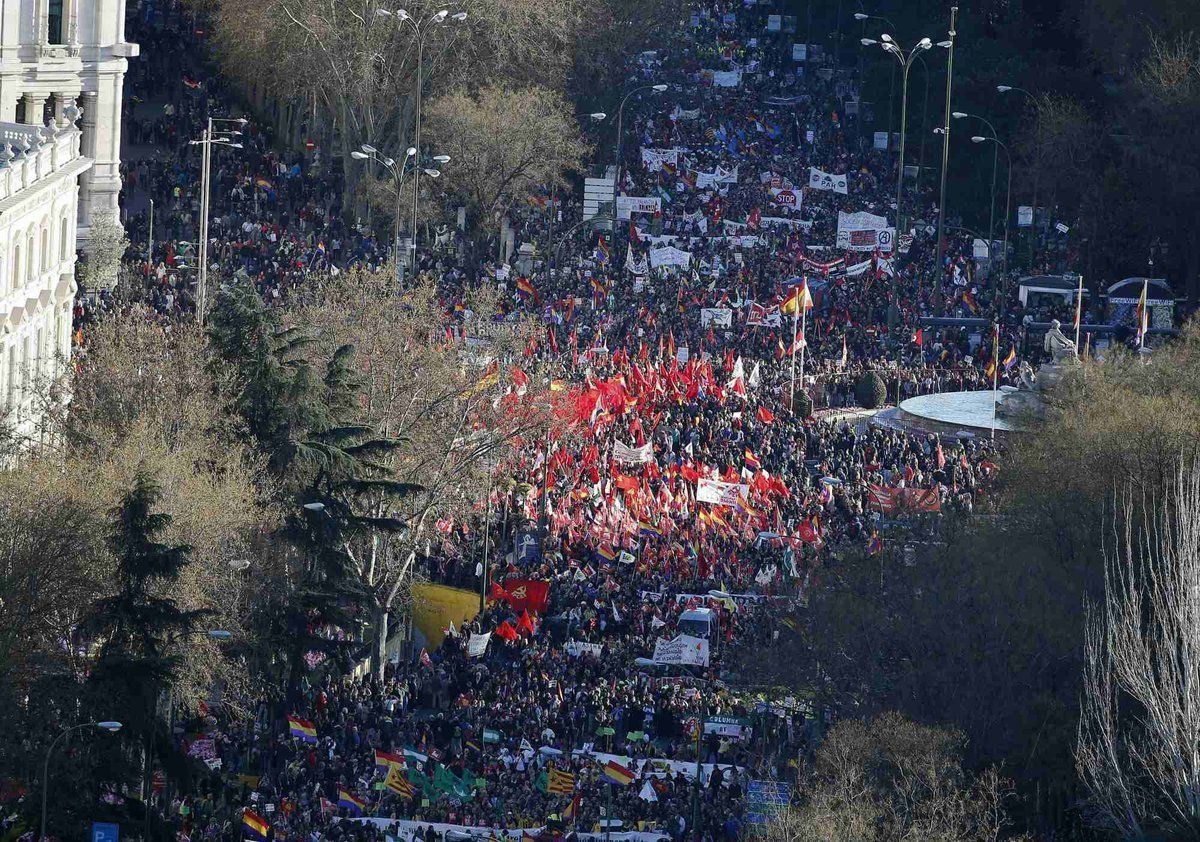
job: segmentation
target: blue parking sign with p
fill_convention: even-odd
[[[119,825],[115,823],[110,823],[92,822],[91,842],[119,842]]]

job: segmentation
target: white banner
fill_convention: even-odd
[[[661,209],[661,199],[657,197],[645,197],[617,196],[617,216],[621,219],[630,219],[632,213],[655,213]]]
[[[1019,227],[1031,227],[1033,223],[1033,210],[1032,206],[1019,206],[1017,210],[1017,223]]]
[[[798,62],[803,62],[807,60],[807,44],[802,44],[794,43],[792,50],[792,60]]]
[[[707,327],[710,325],[727,328],[732,326],[732,310],[728,308],[703,308],[701,311],[701,327]]]
[[[702,502],[726,506],[733,506],[740,500],[748,497],[749,488],[747,484],[730,483],[703,478],[699,478],[697,485],[696,498],[698,502]]]
[[[811,220],[803,220],[780,217],[773,217],[763,216],[760,220],[760,227],[774,225],[786,225],[790,227],[795,227],[804,230],[811,230],[813,223]]]
[[[641,152],[643,165],[650,171],[657,171],[662,169],[664,164],[667,163],[674,165],[678,165],[678,161],[680,150],[675,148],[668,149],[660,148],[650,148],[642,147]]]
[[[722,184],[733,184],[738,182],[738,167],[736,166],[731,170],[727,170],[719,166],[712,172],[696,172],[696,189],[708,189],[714,186]]]
[[[564,650],[570,657],[578,657],[585,654],[599,658],[601,655],[602,647],[598,644],[575,641],[571,640],[564,646]]]
[[[845,269],[845,275],[848,277],[856,277],[865,273],[871,266],[873,260],[867,260],[850,266]]]
[[[483,634],[471,634],[468,642],[467,651],[468,657],[480,657],[485,653],[490,639],[491,632]]]
[[[741,71],[712,71],[713,83],[714,87],[738,87],[741,83]]]
[[[758,327],[764,326],[771,327],[782,327],[782,318],[778,305],[768,306],[760,305],[754,302],[749,302],[749,308],[746,322],[747,326]]]
[[[621,462],[641,464],[649,462],[653,460],[653,451],[652,444],[649,442],[642,446],[637,448],[633,448],[618,440],[614,443],[613,458]]]
[[[815,167],[810,167],[809,189],[837,192],[843,194],[848,194],[848,177],[844,174],[839,175],[825,172]]]
[[[867,212],[849,214],[839,211],[836,247],[843,250],[858,251],[873,251],[878,247],[881,251],[892,252],[895,237],[895,228],[888,228],[887,217],[874,215]]]
[[[507,839],[517,842],[524,837],[538,838],[545,832],[545,828],[515,829],[505,829],[483,826],[472,826],[424,821],[375,817],[358,817],[345,820],[363,824],[370,824],[405,842],[424,842],[426,828],[432,828],[438,838],[481,840]],[[627,831],[619,832],[610,830],[606,833],[574,833],[582,842],[669,842],[670,838],[666,833],[650,831]],[[701,764],[702,773],[711,770],[705,769],[710,764]],[[689,765],[684,761],[676,761],[683,767]],[[340,817],[333,817],[335,822],[341,821]],[[686,774],[686,769],[679,769]]]
[[[683,251],[672,246],[668,246],[660,249],[651,249],[649,253],[651,268],[658,268],[664,266],[675,266],[687,269],[691,261],[691,253]]]
[[[656,642],[653,660],[655,664],[666,665],[678,665],[709,666],[709,642],[705,639],[681,634],[672,640],[660,639]]]

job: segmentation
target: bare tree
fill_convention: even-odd
[[[1009,823],[1005,806],[1011,786],[992,769],[974,777],[961,767],[961,735],[949,730],[912,722],[893,712],[871,720],[845,720],[834,727],[817,753],[815,767],[795,803],[768,822],[766,837],[773,842],[796,842],[819,839],[828,842],[880,842],[904,839],[935,840],[939,842],[994,842],[1006,833]]]
[[[579,168],[588,149],[580,137],[579,126],[565,97],[548,88],[536,86],[513,90],[491,85],[475,93],[458,91],[434,101],[428,111],[428,132],[439,151],[450,155],[454,165],[446,169],[444,189],[465,203],[476,227],[494,231],[513,205],[537,186],[563,183],[565,171]]]
[[[1105,594],[1103,603],[1089,606],[1084,687],[1077,750],[1077,769],[1090,794],[1095,823],[1130,837],[1140,837],[1153,827],[1194,837],[1200,832],[1200,677],[1196,673],[1200,660],[1200,462],[1179,460],[1174,484],[1161,499],[1127,490],[1114,511],[1110,546],[1105,551]]]
[[[405,524],[401,531],[376,531],[347,548],[374,602],[375,652],[376,668],[382,670],[392,619],[405,600],[417,557],[431,542],[435,523],[471,519],[477,503],[488,493],[490,468],[510,453],[517,437],[545,428],[548,416],[545,390],[531,388],[518,401],[500,367],[521,353],[531,326],[521,321],[495,328],[493,293],[483,289],[466,296],[471,319],[465,324],[484,359],[469,360],[462,345],[447,340],[443,327],[443,313],[431,286],[419,286],[398,295],[389,273],[351,272],[323,285],[285,318],[314,329],[320,349],[353,344],[364,387],[363,418],[379,435],[400,441],[401,446],[379,460],[394,480],[420,487],[402,498],[368,494],[355,507],[374,517]]]

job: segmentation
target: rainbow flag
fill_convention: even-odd
[[[288,715],[287,719],[291,736],[295,737],[301,741],[314,743],[318,741],[318,735],[315,726],[312,722],[293,715]]]
[[[338,805],[346,808],[354,815],[361,816],[366,806],[366,802],[356,796],[351,792],[344,788],[339,788],[339,796]]]
[[[243,823],[246,833],[252,837],[265,840],[269,833],[270,827],[266,819],[246,807],[243,816]]]
[[[630,784],[634,779],[634,773],[629,769],[613,760],[609,760],[601,770],[604,777],[611,783],[625,786]]]

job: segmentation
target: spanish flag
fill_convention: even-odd
[[[609,760],[601,770],[604,777],[611,783],[622,785],[629,785],[634,779],[634,773],[629,769],[614,760]]]
[[[266,819],[246,807],[243,816],[243,823],[246,834],[252,837],[265,840],[269,833],[270,827]]]
[[[298,717],[294,715],[288,715],[287,720],[288,720],[290,735],[304,742],[310,742],[314,743],[318,741],[317,731],[314,724],[310,721]]]
[[[794,287],[780,306],[780,313],[798,316],[802,310],[806,311],[812,309],[813,302],[805,277],[800,284]]]
[[[360,816],[362,815],[366,805],[365,801],[357,797],[351,792],[344,788],[339,788],[339,806],[347,808],[353,815]]]
[[[376,749],[375,752],[375,761],[376,767],[388,770],[393,767],[406,768],[406,763],[402,755],[386,752]]]

